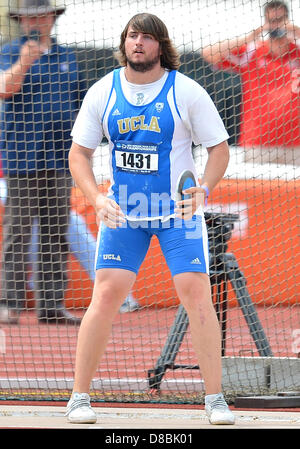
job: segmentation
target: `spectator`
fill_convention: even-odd
[[[68,226],[72,182],[68,166],[68,152],[71,144],[70,132],[84,93],[84,87],[74,53],[70,49],[60,46],[50,34],[56,19],[66,8],[53,8],[48,0],[22,0],[19,9],[10,9],[9,17],[19,22],[24,35],[5,45],[2,49],[0,58],[1,82],[0,98],[4,100],[1,122],[1,146],[3,171],[7,184],[7,198],[3,221],[2,294],[0,314],[0,323],[17,323],[21,312],[25,305],[26,291],[26,275],[28,267],[32,225],[35,217],[38,217],[39,231],[39,258],[35,274],[35,298],[39,322],[74,324],[80,323],[80,319],[70,314],[64,307],[64,295],[67,284],[66,269],[69,249],[66,237]]]
[[[253,160],[258,163],[265,163],[270,162],[300,165],[300,133],[299,110],[300,72],[300,28],[295,26],[289,19],[289,11],[287,5],[282,1],[269,1],[264,8],[264,24],[247,35],[207,46],[203,50],[204,59],[218,68],[236,71],[241,75],[243,95],[241,130],[239,144],[245,148],[245,155],[246,161]],[[267,32],[267,40],[261,36]]]

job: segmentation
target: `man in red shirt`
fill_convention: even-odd
[[[236,71],[240,74],[242,83],[243,97],[241,127],[239,143],[246,151],[246,160],[252,159],[255,163],[273,162],[300,165],[300,32],[300,28],[292,24],[289,20],[289,13],[287,5],[281,1],[272,1],[267,3],[264,10],[265,22],[263,26],[242,37],[223,41],[203,48],[203,55],[204,59],[219,69]],[[267,32],[266,38],[261,36]]]

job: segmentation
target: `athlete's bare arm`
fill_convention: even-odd
[[[118,204],[113,200],[108,198],[99,192],[98,188],[92,168],[92,164],[91,160],[94,152],[94,150],[89,148],[84,147],[73,142],[69,155],[69,164],[71,173],[76,184],[82,192],[87,198],[91,205],[95,208],[98,226],[101,220],[109,227],[115,228],[121,225],[125,220],[124,215]]]

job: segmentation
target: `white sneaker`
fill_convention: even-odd
[[[67,416],[69,422],[74,423],[96,423],[97,418],[95,413],[91,407],[89,394],[85,393],[73,393],[73,394],[69,401],[67,405],[67,410],[65,416]]]
[[[124,302],[120,308],[119,312],[121,313],[132,312],[139,309],[140,307],[139,303],[135,300],[132,294],[130,293],[127,297]]]
[[[235,423],[235,418],[233,414],[230,410],[226,402],[222,393],[217,394],[207,395],[205,398],[205,410],[208,417],[210,423],[218,425],[219,424],[226,424],[231,425]]]

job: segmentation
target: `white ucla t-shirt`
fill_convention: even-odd
[[[164,217],[173,216],[176,197],[176,188],[179,177],[184,170],[189,170],[197,176],[192,154],[192,143],[206,147],[214,146],[229,138],[221,119],[209,95],[199,84],[177,71],[166,71],[162,78],[153,83],[140,85],[130,83],[126,80],[123,67],[113,71],[92,86],[87,93],[73,128],[72,133],[74,142],[87,148],[96,149],[105,135],[108,140],[110,155],[109,161],[111,186],[109,194],[115,199],[127,216],[137,219]]]

